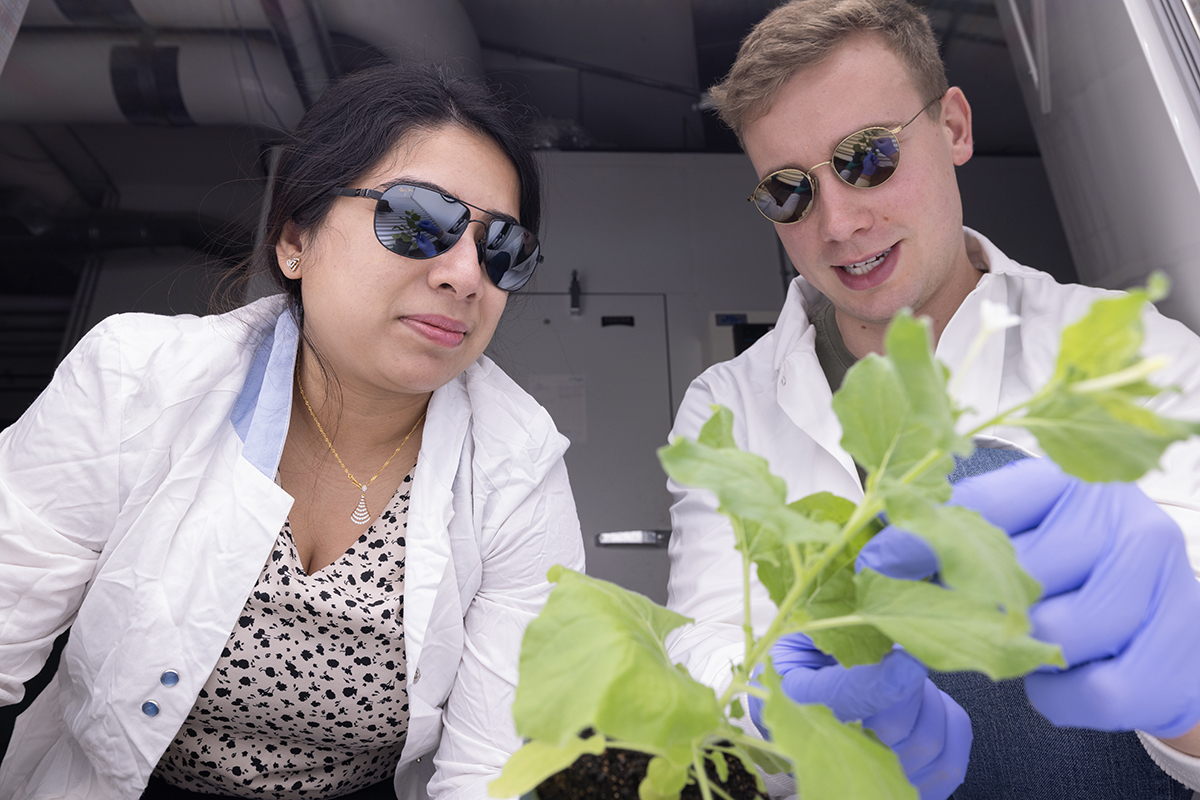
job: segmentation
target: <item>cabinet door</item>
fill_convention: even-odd
[[[668,530],[670,496],[654,450],[666,442],[671,423],[665,301],[664,295],[583,294],[580,315],[571,315],[568,294],[513,294],[487,354],[551,413],[559,430],[572,441],[566,459],[586,546],[588,573],[641,593],[660,603],[665,603],[668,565],[666,547],[647,545],[596,546],[597,533],[632,530]]]

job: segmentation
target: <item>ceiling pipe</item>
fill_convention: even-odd
[[[478,35],[460,0],[309,0],[315,13],[323,20],[328,31],[353,37],[377,49],[395,61],[418,59],[449,63],[470,74],[483,75]],[[26,27],[60,27],[78,25],[108,27],[126,25],[131,10],[144,25],[159,30],[184,29],[268,31],[272,29],[262,0],[206,0],[194,2],[175,0],[93,0],[87,3],[69,2],[65,0],[30,0],[24,23]],[[69,17],[63,8],[73,11]]]
[[[317,8],[308,0],[260,0],[261,5],[276,35],[304,105],[309,108],[322,93],[331,80],[337,75],[329,34]]]
[[[4,72],[0,76],[0,122],[121,123],[177,125],[255,124],[278,129],[291,129],[305,110],[279,48],[259,38],[208,34],[164,35],[149,38],[138,33],[26,30],[17,37]]]
[[[0,76],[0,121],[76,123],[93,122],[175,125],[250,124],[289,130],[337,73],[330,47],[330,32],[360,41],[395,61],[425,59],[444,62],[466,73],[482,74],[479,40],[459,0],[221,0],[217,2],[180,3],[176,0],[30,0],[22,31],[13,44],[9,65]]]

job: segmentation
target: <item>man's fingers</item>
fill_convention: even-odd
[[[986,474],[965,478],[954,486],[950,503],[971,508],[977,511],[988,521],[1011,535],[1028,530],[1039,524],[1073,480],[1049,459],[1029,458],[1016,461]]]
[[[927,673],[922,665],[906,653],[898,650],[889,654],[879,663],[848,668],[838,665],[815,669],[795,669],[782,676],[782,688],[787,696],[799,703],[820,703],[828,706],[841,721],[866,719],[920,692]]]

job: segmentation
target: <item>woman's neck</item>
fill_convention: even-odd
[[[310,355],[300,359],[297,375],[298,385],[293,395],[293,425],[299,420],[302,428],[323,447],[331,444],[344,461],[349,457],[369,461],[373,456],[381,454],[380,460],[399,446],[406,437],[410,437],[423,419],[431,394],[410,395],[375,391],[340,383],[332,372],[324,371]]]

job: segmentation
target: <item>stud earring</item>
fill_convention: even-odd
[[[286,265],[289,270],[294,273],[298,267],[300,263],[300,256],[295,256],[297,257],[292,257],[286,260]]]

